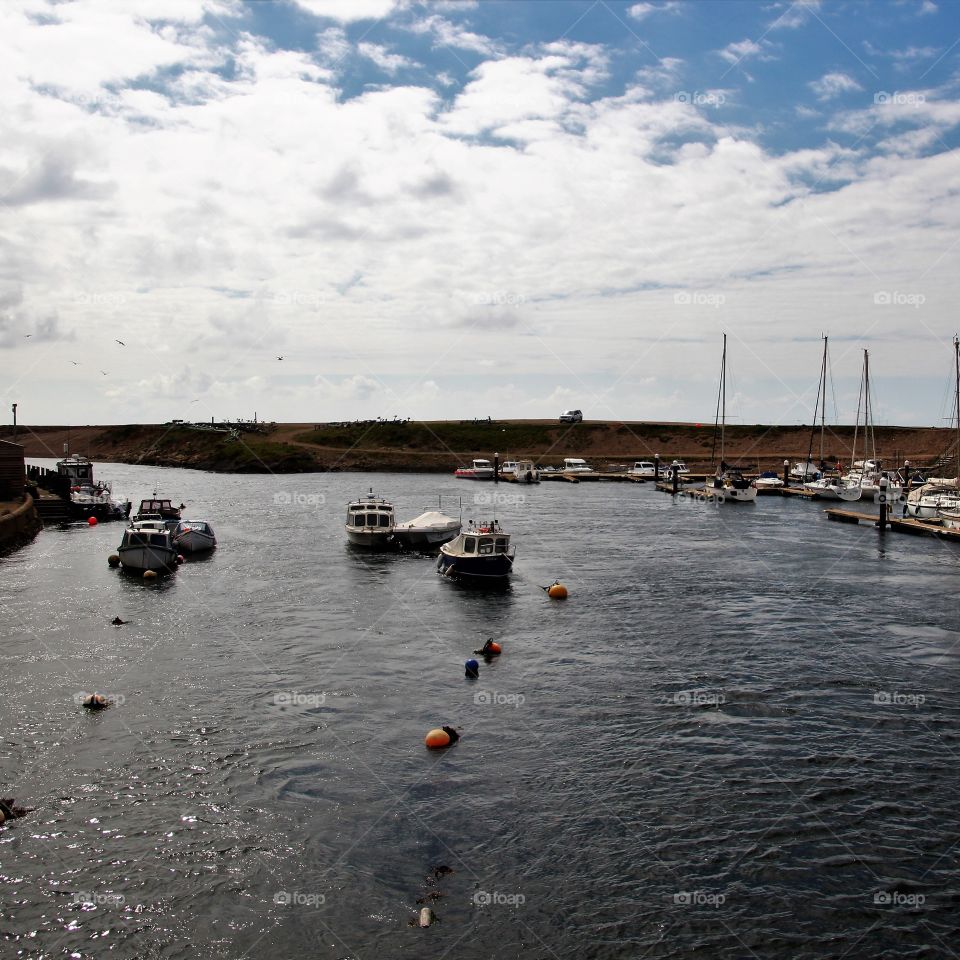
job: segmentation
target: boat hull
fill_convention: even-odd
[[[367,532],[361,529],[352,529],[348,526],[346,530],[348,542],[353,546],[371,550],[388,550],[397,548],[397,543],[392,529]]]
[[[180,552],[196,553],[209,551],[215,548],[217,544],[216,537],[196,530],[189,530],[174,536],[173,545]]]
[[[447,553],[442,548],[438,557],[437,570],[441,575],[452,578],[476,582],[504,582],[509,579],[513,568],[513,556],[509,554],[498,554],[487,556],[460,556]]]
[[[143,572],[147,571],[162,572],[172,569],[176,566],[176,552],[172,547],[168,548],[153,546],[130,546],[117,549],[121,565],[126,570],[134,572]]]
[[[491,481],[495,478],[492,468],[488,471],[484,470],[462,469],[456,469],[454,476],[460,479],[465,479],[485,481]]]

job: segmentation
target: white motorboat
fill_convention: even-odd
[[[652,462],[648,461],[636,461],[628,472],[629,475],[642,478],[647,478],[652,479],[656,477],[657,473],[656,465]]]
[[[437,566],[438,572],[445,577],[478,583],[501,584],[507,581],[513,569],[515,550],[510,543],[510,535],[504,532],[497,521],[470,523],[468,529],[460,533],[454,540],[441,546]]]
[[[171,534],[162,518],[135,521],[125,530],[117,552],[123,569],[135,572],[153,571],[159,573],[176,567],[177,552],[173,545]]]
[[[382,498],[375,497],[371,489],[370,494],[350,503],[347,508],[346,531],[348,540],[351,544],[371,549],[387,549],[396,546],[393,534],[395,521],[393,504]]]
[[[852,502],[860,499],[862,495],[862,489],[859,484],[847,483],[840,476],[825,476],[818,480],[804,483],[803,488],[809,491],[817,498]]]
[[[514,482],[532,484],[540,482],[539,472],[533,462],[529,460],[520,460],[518,461],[506,461],[501,468],[500,472],[502,477],[506,479],[512,479]]]
[[[911,490],[906,496],[905,513],[907,517],[918,519],[934,519],[943,514],[960,511],[960,478],[953,479],[945,478],[932,478],[925,483]]]
[[[821,468],[810,460],[803,462],[796,462],[788,473],[791,479],[799,481],[810,481],[820,479],[821,473]]]
[[[460,533],[462,525],[461,521],[448,516],[438,511],[428,511],[411,520],[395,524],[393,531],[395,539],[400,546],[416,549],[429,549],[450,541]]]
[[[784,487],[784,480],[774,471],[767,471],[760,474],[754,482],[758,489],[777,489]]]
[[[939,516],[945,528],[953,530],[960,530],[960,512],[954,511],[940,511]]]
[[[460,467],[455,470],[455,476],[462,479],[481,480],[494,480],[494,467],[490,460],[481,458],[479,459],[473,459],[471,467]]]
[[[595,473],[594,468],[581,458],[565,458],[561,472],[565,473],[582,474],[591,474]]]
[[[216,547],[217,541],[212,527],[207,521],[199,520],[181,520],[174,529],[172,533],[172,541],[175,548],[181,553],[185,552],[194,553],[209,551]]]

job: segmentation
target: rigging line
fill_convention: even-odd
[[[856,452],[859,429],[859,424],[864,387],[864,380],[865,366],[861,373],[861,377],[858,396],[858,401],[853,441],[851,457],[851,470],[856,458]],[[864,460],[866,458],[866,443],[865,448]],[[865,357],[866,357],[866,351],[864,351]],[[866,364],[866,358],[864,363]]]

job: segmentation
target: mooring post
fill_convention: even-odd
[[[677,496],[679,485],[679,465],[675,462],[671,465],[672,479],[672,495]]]
[[[879,493],[880,507],[879,531],[884,534],[887,524],[888,507],[887,498],[888,481],[885,476],[880,478],[880,495]]]
[[[906,490],[909,494],[912,486],[912,478],[910,470],[910,460],[905,460],[903,465],[904,475],[904,482]]]
[[[655,480],[655,484],[659,483],[660,477],[660,457],[658,453],[654,455]]]
[[[499,481],[499,453],[495,451],[494,458],[494,474],[493,478],[496,485]]]
[[[789,460],[785,459],[783,462],[783,481],[784,487],[789,486]]]

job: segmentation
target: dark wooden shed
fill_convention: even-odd
[[[19,499],[24,495],[25,475],[24,446],[0,439],[0,501],[10,501]]]

